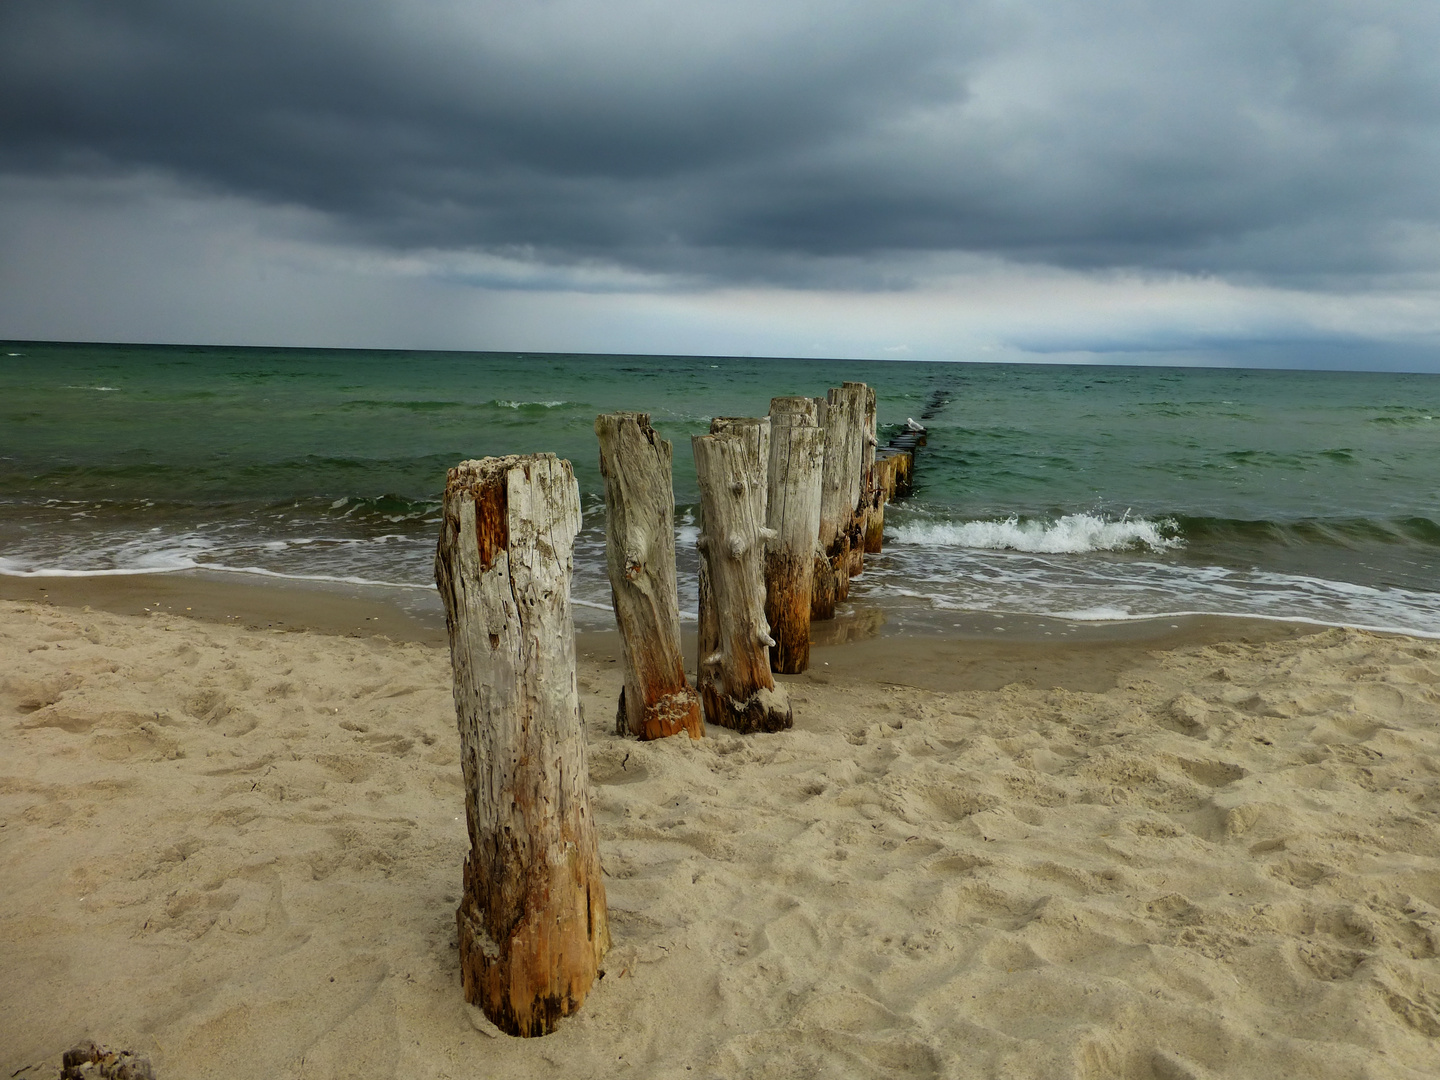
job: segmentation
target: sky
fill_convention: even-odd
[[[1440,371],[1440,3],[1411,0],[789,0],[606,0],[6,0],[0,7],[0,338],[399,348],[1236,365]]]

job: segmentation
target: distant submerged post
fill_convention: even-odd
[[[541,454],[465,461],[448,472],[435,570],[449,633],[470,849],[464,865],[463,897],[456,913],[463,995],[503,1031],[520,1036],[545,1035],[582,1004],[611,942],[576,681],[576,655],[570,596],[573,542],[581,520],[578,488],[569,462]]]

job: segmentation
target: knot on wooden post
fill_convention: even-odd
[[[573,539],[581,523],[578,489],[569,463],[547,454],[462,462],[448,476],[434,570],[447,615],[470,847],[463,873],[463,897],[456,914],[463,994],[501,1029],[514,1035],[544,1035],[583,1002],[609,944],[608,917],[590,797],[585,739],[579,713],[570,589]]]

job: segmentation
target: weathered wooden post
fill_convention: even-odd
[[[765,613],[775,645],[770,648],[771,670],[789,674],[803,672],[808,665],[813,582],[820,513],[821,484],[824,456],[824,430],[819,426],[816,399],[805,397],[781,397],[772,399],[770,409],[771,433],[768,478],[767,526],[777,535],[766,548],[765,567],[766,598]]]
[[[768,466],[770,439],[770,418],[732,417],[714,417],[711,421],[711,434],[732,434],[744,442],[746,458],[752,468],[758,470],[761,488],[766,489],[765,477]],[[719,647],[719,624],[706,560],[702,556],[699,560],[697,579],[697,609],[698,615],[697,638],[697,690],[703,678],[701,674],[704,658],[716,654]],[[768,489],[761,492],[762,499],[768,498]],[[763,523],[765,510],[762,502],[761,517]]]
[[[764,523],[765,485],[757,438],[748,441],[744,433],[724,432],[691,438],[701,499],[702,531],[698,543],[703,569],[701,585],[701,645],[697,682],[708,721],[745,733],[780,730],[792,726],[791,709],[784,688],[776,685],[770,671],[768,649],[773,643],[764,614],[763,550],[771,535]]]
[[[686,731],[693,739],[703,737],[700,697],[686,680],[681,645],[676,576],[671,443],[658,437],[645,413],[615,413],[598,416],[595,422],[606,507],[607,566],[612,589],[613,605],[622,641],[625,670],[617,714],[616,732],[653,740]]]
[[[827,520],[827,484],[831,479],[827,467],[830,457],[830,443],[832,436],[829,426],[829,397],[812,398],[816,406],[818,423],[823,433],[823,453],[820,521],[817,532],[812,572],[812,621],[833,619],[837,600],[837,582],[830,552],[841,539],[833,519]]]
[[[818,535],[824,558],[816,560],[812,604],[812,619],[833,619],[836,602],[846,599],[849,589],[850,551],[855,512],[860,492],[864,406],[864,383],[845,383],[842,387],[829,389],[821,420],[825,433],[825,457],[823,469],[820,525]]]
[[[850,577],[859,576],[863,570],[863,556],[869,549],[869,520],[874,500],[874,477],[873,470],[876,444],[877,402],[875,390],[864,383],[845,383],[846,387],[861,387],[863,395],[861,424],[862,428],[859,490],[851,534]]]
[[[456,913],[463,991],[502,1030],[518,1036],[544,1035],[583,1002],[610,942],[607,909],[591,803],[585,740],[579,710],[570,587],[573,541],[581,520],[578,490],[569,462],[541,454],[465,461],[448,472],[435,568],[449,633],[470,849],[464,866],[463,897]]]
[[[914,476],[914,463],[915,455],[913,450],[906,450],[898,453],[895,469],[895,485],[893,498],[909,497],[913,494]]]
[[[898,470],[904,456],[900,452],[877,452],[873,467],[873,484],[871,508],[867,521],[866,552],[872,554],[882,551],[885,506],[895,498]]]

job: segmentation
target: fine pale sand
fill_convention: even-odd
[[[499,1037],[460,998],[453,917],[466,841],[447,655],[429,627],[385,638],[366,633],[360,606],[304,621],[195,608],[174,581],[163,612],[128,614],[69,606],[91,593],[0,602],[0,1077],[54,1080],[62,1052],[84,1038],[150,1055],[160,1080],[324,1078],[766,1077],[1255,1078],[1434,1077],[1440,1068],[1440,648],[1434,642],[1340,630],[1314,632],[1215,619],[1059,642],[885,638],[818,649],[812,673],[789,680],[797,726],[777,735],[638,743],[612,735],[620,674],[611,637],[582,638],[581,686],[615,947],[581,1012],[544,1040]]]

